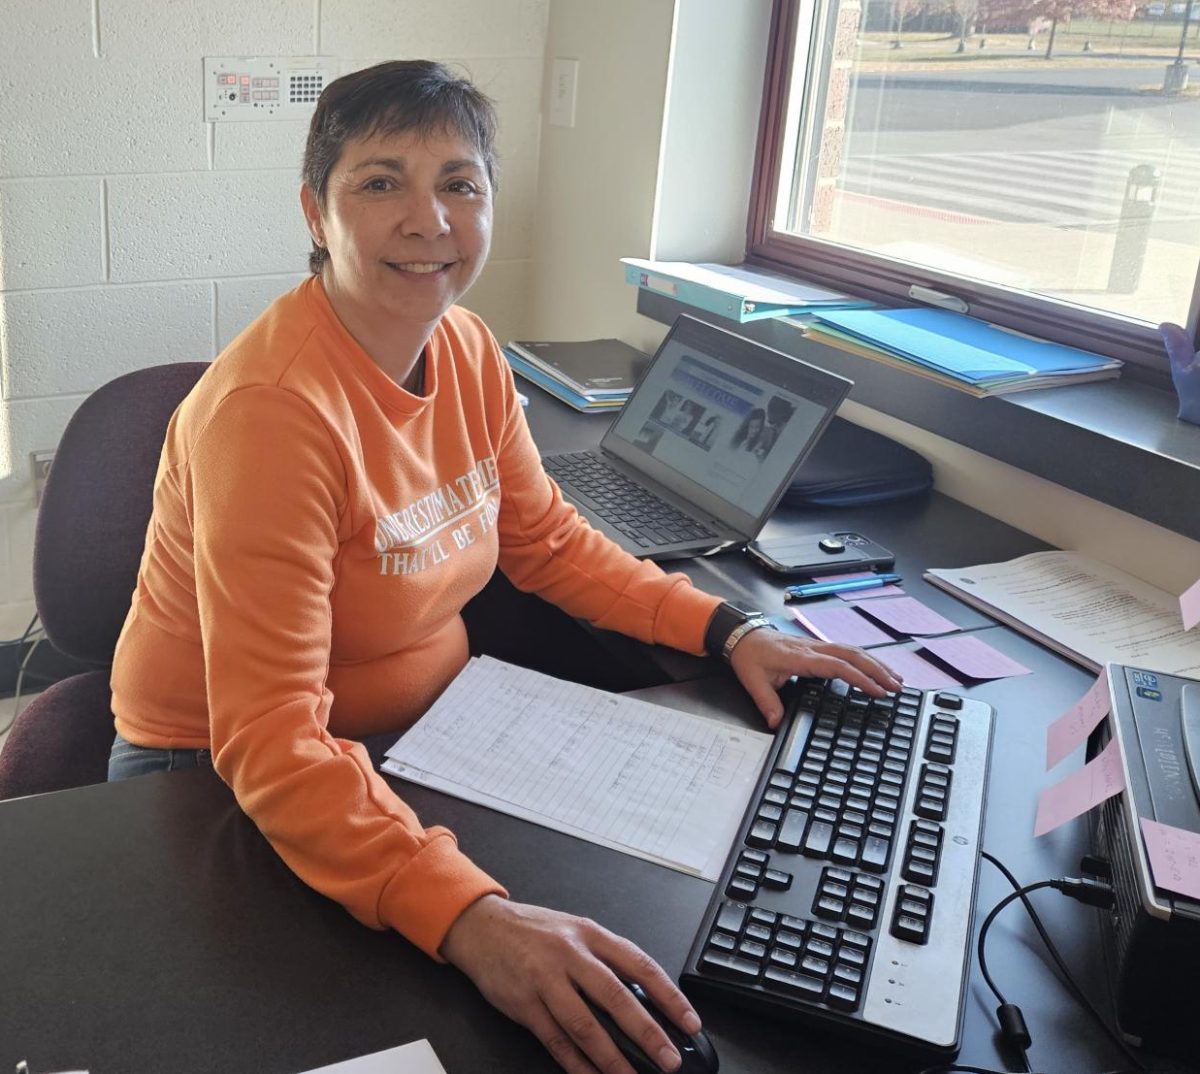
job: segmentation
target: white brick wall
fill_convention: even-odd
[[[304,279],[308,242],[298,203],[300,161],[306,130],[305,122],[207,124],[203,121],[202,60],[205,55],[328,55],[343,73],[386,58],[433,57],[464,68],[499,104],[501,181],[491,263],[464,302],[490,321],[501,340],[525,333],[539,145],[542,71],[550,0],[469,0],[449,8],[440,0],[178,0],[166,3],[121,0],[39,0],[35,3],[5,3],[0,44],[5,100],[0,116],[0,638],[20,633],[32,612],[31,561],[34,520],[28,452],[55,447],[68,418],[88,392],[117,375],[162,361],[212,358],[277,295]]]

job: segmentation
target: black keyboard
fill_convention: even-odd
[[[686,963],[681,981],[688,992],[714,995],[763,1011],[877,1035],[879,1040],[944,1057],[957,1053],[969,970],[975,893],[993,709],[950,693],[906,689],[882,701],[833,681],[799,683]]]
[[[562,486],[569,489],[572,495],[610,525],[644,548],[717,537],[711,530],[610,466],[600,457],[589,451],[547,456],[542,459],[545,470]]]

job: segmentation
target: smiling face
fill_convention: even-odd
[[[363,347],[390,373],[407,360],[414,361],[439,318],[468,289],[481,271],[489,250],[492,224],[492,192],[486,167],[472,144],[452,131],[425,136],[413,132],[373,135],[348,141],[331,172],[323,206],[307,185],[302,188],[302,202],[311,235],[330,255],[322,270],[322,281],[335,311]]]

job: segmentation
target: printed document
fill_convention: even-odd
[[[738,829],[772,738],[768,734],[552,678],[487,657],[473,658],[422,719],[388,751],[383,771],[524,819],[710,880],[716,880]]]
[[[306,1074],[447,1074],[427,1040],[420,1040],[399,1047],[312,1070]]]
[[[1182,630],[1178,598],[1120,570],[1074,552],[1056,551],[1031,554],[1006,563],[927,571],[925,579],[1097,672],[1110,661],[1188,677],[1200,677],[1200,634]]]

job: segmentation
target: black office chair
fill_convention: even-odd
[[[103,782],[114,734],[109,675],[114,649],[131,601],[152,507],[153,484],[169,418],[209,364],[191,362],[162,365],[136,371],[105,384],[85,400],[68,424],[55,455],[42,500],[35,533],[33,573],[35,604],[48,640],[58,650],[96,668],[64,679],[34,698],[17,717],[0,752],[0,800]]]

